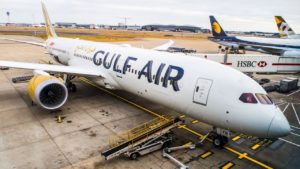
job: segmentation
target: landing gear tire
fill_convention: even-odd
[[[216,147],[221,148],[228,143],[228,138],[224,136],[219,135],[215,135],[213,138],[213,145]]]
[[[70,82],[67,86],[68,90],[71,92],[76,92],[77,90],[77,86],[74,84]]]
[[[134,153],[130,155],[130,159],[133,160],[138,160],[136,159],[140,156],[139,155],[138,153]]]

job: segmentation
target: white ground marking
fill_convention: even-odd
[[[286,104],[286,102],[279,102],[281,103],[277,103],[276,106],[280,106],[284,104]]]
[[[278,139],[281,140],[295,146],[300,147],[300,145],[290,141],[280,138]]]
[[[296,136],[300,137],[300,135],[293,132],[290,133]]]
[[[271,80],[271,82],[275,82],[276,83],[281,82],[276,80]]]
[[[286,96],[290,96],[296,93],[300,92],[300,90],[298,90],[294,92]]]
[[[300,121],[296,110],[295,109],[293,104],[291,104],[291,105],[293,109],[299,124],[300,126]]]
[[[284,109],[283,112],[284,113],[290,104],[289,102]]]
[[[289,125],[293,128],[295,128],[300,130],[300,128],[292,125]]]

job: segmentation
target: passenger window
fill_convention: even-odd
[[[257,94],[255,94],[257,98],[261,104],[270,104],[268,105],[273,104],[273,102],[267,95],[263,94],[255,93]]]
[[[258,103],[256,99],[252,93],[244,93],[240,96],[239,100],[243,102],[244,103],[251,103],[253,104],[256,103],[254,104]]]

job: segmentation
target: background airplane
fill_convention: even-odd
[[[221,146],[227,143],[228,139],[224,133],[220,133],[218,129],[223,129],[228,131],[234,131],[266,138],[275,138],[285,136],[290,133],[290,126],[286,118],[282,112],[271,100],[265,91],[257,82],[240,72],[227,66],[197,57],[189,56],[157,51],[152,49],[143,49],[126,46],[95,42],[76,39],[62,38],[57,36],[48,16],[44,3],[41,4],[44,12],[46,30],[48,38],[44,44],[32,43],[34,45],[39,45],[46,48],[56,61],[63,65],[50,65],[31,63],[8,61],[0,61],[0,66],[33,70],[35,75],[28,84],[28,92],[33,101],[43,108],[50,110],[57,109],[64,105],[68,97],[68,88],[74,86],[71,82],[72,75],[77,75],[87,77],[95,83],[106,88],[113,90],[124,90],[138,96],[160,104],[204,122],[213,126],[213,138],[215,146]],[[64,79],[52,76],[47,72],[56,72],[65,74]],[[162,50],[162,46],[156,49]],[[30,44],[31,42],[23,42]]]
[[[279,34],[281,38],[286,38],[299,39],[300,37],[300,35],[296,34],[294,31],[289,25],[283,18],[282,16],[275,16],[275,20],[279,33]]]
[[[226,46],[230,48],[237,49],[252,51],[256,51],[269,54],[279,55],[285,57],[300,57],[300,39],[294,39],[272,38],[251,37],[233,36],[228,36],[215,18],[214,16],[210,16],[210,20],[211,24],[212,32],[213,37],[210,37],[209,39],[223,46]]]

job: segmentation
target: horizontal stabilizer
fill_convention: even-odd
[[[16,42],[28,44],[29,44],[38,46],[45,47],[47,46],[43,43],[28,41],[19,40],[15,39],[5,38],[0,38],[2,40],[6,40]]]
[[[170,48],[174,43],[174,41],[173,40],[169,40],[168,42],[162,45],[156,47],[151,50],[163,51],[167,51],[169,47]]]

